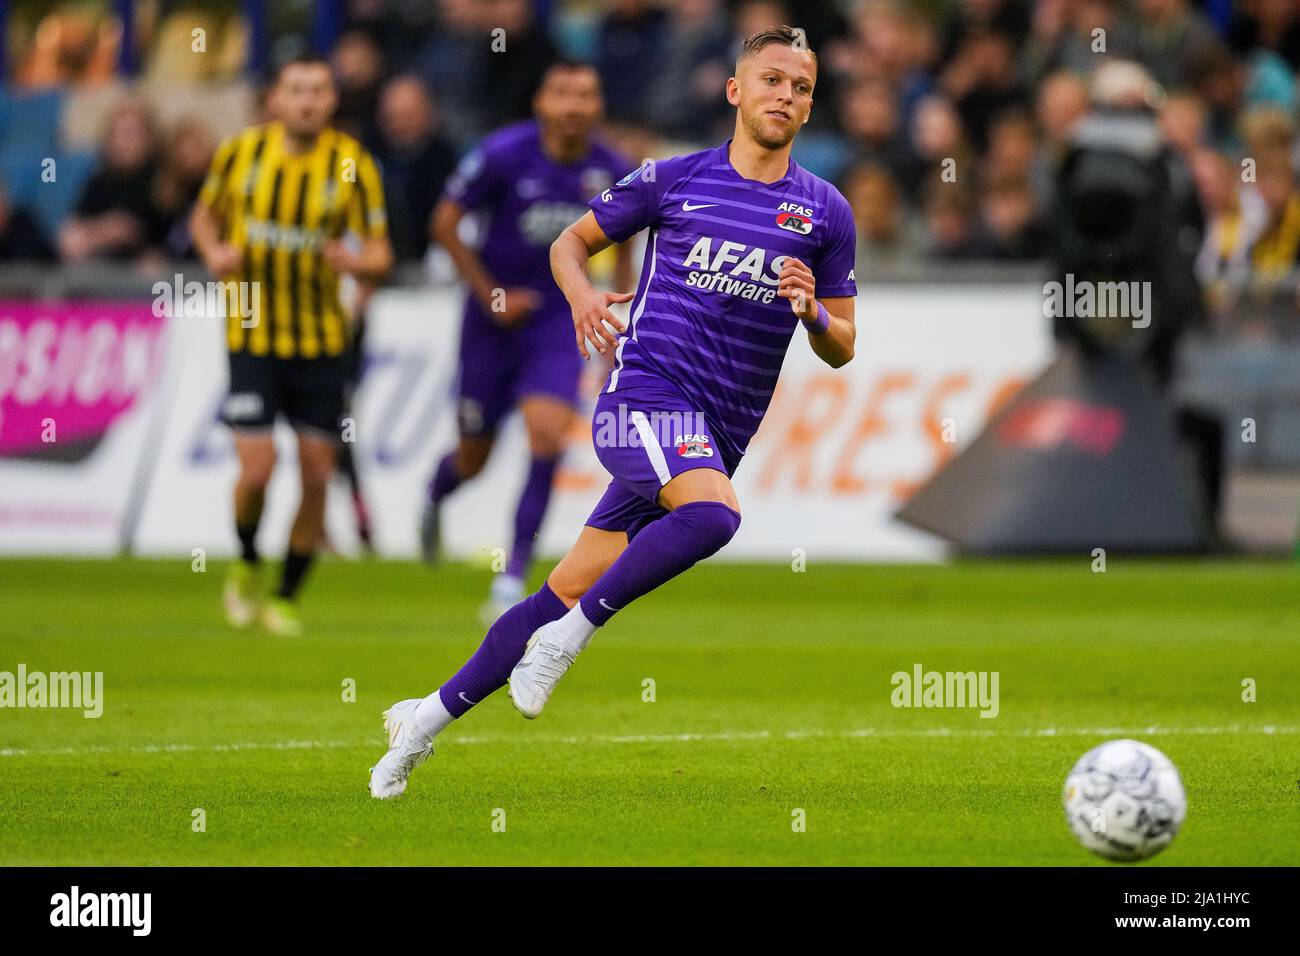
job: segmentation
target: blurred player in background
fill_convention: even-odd
[[[734,138],[719,147],[643,166],[591,201],[590,210],[557,238],[551,252],[553,273],[568,302],[580,352],[616,350],[616,363],[596,406],[593,430],[597,456],[614,478],[572,547],[539,591],[516,604],[493,624],[475,655],[437,691],[425,698],[400,701],[384,713],[391,747],[372,770],[369,790],[378,799],[402,794],[411,770],[430,756],[434,736],[509,680],[510,700],[526,719],[538,717],[557,683],[602,625],[628,605],[721,549],[739,529],[739,506],[731,479],[770,403],[789,343],[800,326],[817,356],[833,368],[847,364],[854,352],[855,232],[850,206],[833,186],[796,165],[790,157],[793,139],[810,115],[817,65],[802,32],[780,26],[747,39],[725,93],[737,111]],[[608,307],[632,296],[595,290],[587,276],[590,257],[644,229],[651,231],[628,332]]]
[[[229,570],[223,591],[227,618],[233,626],[247,626],[259,617],[271,632],[293,636],[302,630],[296,599],[322,534],[327,483],[335,468],[345,387],[349,371],[349,329],[338,291],[340,275],[352,275],[362,282],[379,282],[392,267],[393,255],[387,236],[382,186],[374,160],[357,141],[327,126],[338,101],[329,67],[323,59],[305,56],[288,61],[279,69],[270,101],[276,119],[237,134],[219,147],[190,222],[195,246],[214,278],[248,285],[255,306],[251,322],[242,320],[238,309],[229,309],[227,334],[231,389],[222,416],[232,430],[240,469],[234,493],[235,528],[242,554]],[[276,458],[272,432],[277,415],[283,415],[296,433],[302,497],[291,531],[279,586],[270,601],[262,605],[256,536]],[[351,232],[361,239],[350,249],[343,237]]]
[[[527,431],[531,461],[515,513],[513,541],[506,568],[494,578],[485,614],[490,620],[521,599],[535,540],[547,507],[558,460],[578,407],[582,361],[573,347],[570,311],[551,275],[548,259],[550,244],[585,209],[585,203],[627,172],[631,164],[592,135],[604,112],[599,77],[590,65],[565,61],[549,67],[533,100],[535,119],[508,126],[489,136],[463,160],[433,214],[432,237],[448,251],[469,291],[465,306],[459,353],[458,446],[441,458],[431,479],[420,525],[421,549],[427,563],[437,560],[440,508],[448,495],[484,468],[503,418],[518,406]],[[483,238],[478,252],[465,245],[458,232],[463,218],[473,210],[484,213]],[[615,282],[626,288],[631,282],[630,252],[619,248]]]

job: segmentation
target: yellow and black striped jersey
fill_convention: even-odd
[[[1266,280],[1277,280],[1287,277],[1300,263],[1300,193],[1291,197],[1275,223],[1259,236],[1251,250],[1251,260],[1257,276]]]
[[[338,356],[348,347],[348,324],[339,300],[339,277],[322,259],[324,243],[350,232],[362,237],[385,238],[387,230],[382,183],[374,159],[355,139],[329,127],[323,131],[310,151],[295,156],[285,151],[285,130],[278,121],[245,129],[220,145],[198,198],[222,220],[222,239],[242,251],[242,266],[237,274],[218,278],[256,284],[253,322],[242,321],[239,308],[228,308],[227,333],[229,350],[284,358]]]

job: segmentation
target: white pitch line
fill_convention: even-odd
[[[1168,727],[1152,725],[1144,727],[1050,728],[1011,730],[995,730],[935,728],[917,730],[865,728],[842,731],[736,731],[701,733],[620,735],[597,734],[556,736],[490,735],[451,737],[445,743],[454,745],[506,743],[526,740],[531,743],[594,744],[629,744],[771,740],[896,738],[982,739],[999,738],[1187,736],[1247,734],[1271,736],[1300,733],[1300,727],[1283,725]],[[119,748],[99,746],[52,748],[0,748],[0,757],[59,756],[126,754],[221,753],[227,752],[373,748],[382,745],[382,736],[362,741],[328,740],[302,740],[226,743],[206,745],[179,743]]]

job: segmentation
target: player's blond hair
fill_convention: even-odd
[[[782,24],[753,34],[745,39],[740,53],[737,58],[737,64],[768,46],[777,43],[788,45],[795,49],[808,53],[816,66],[817,56],[808,43],[806,35],[802,28],[797,28]]]

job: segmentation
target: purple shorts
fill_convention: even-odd
[[[697,468],[712,468],[730,476],[738,463],[726,461],[704,416],[672,383],[661,379],[642,379],[633,384],[621,384],[616,392],[602,392],[598,399],[592,423],[593,444],[600,463],[612,476],[612,481],[585,524],[601,530],[625,531],[630,539],[641,529],[668,512],[657,502],[660,489],[676,475]]]
[[[575,345],[571,315],[565,305],[563,311],[549,306],[530,317],[521,327],[510,329],[497,325],[472,301],[466,305],[459,350],[457,421],[462,436],[473,437],[493,434],[509,411],[525,398],[536,395],[550,396],[579,408],[583,360]]]

